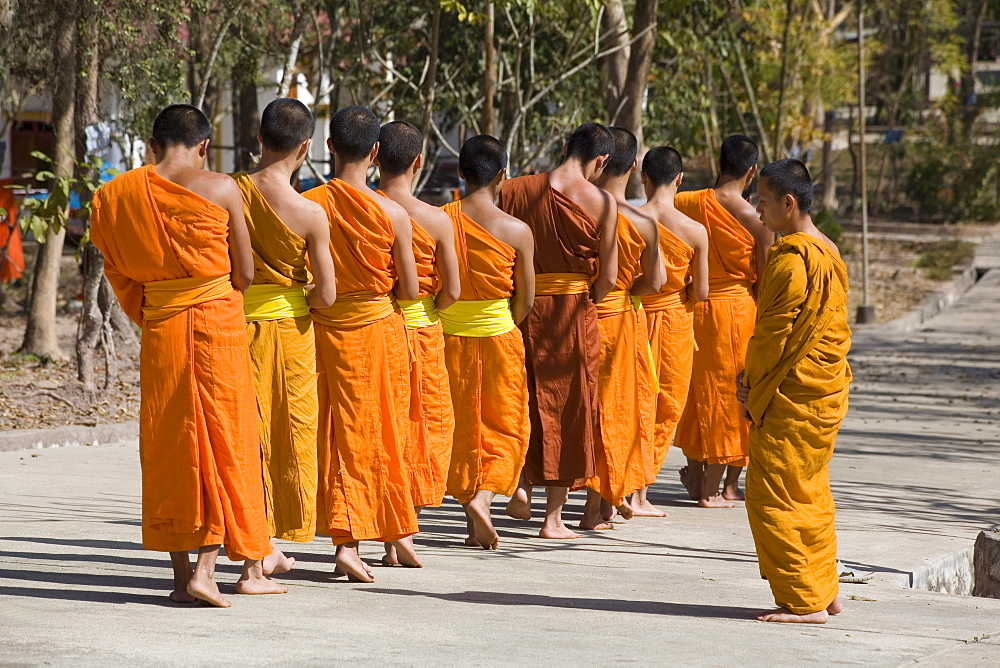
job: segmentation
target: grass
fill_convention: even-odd
[[[952,276],[954,267],[973,256],[975,245],[969,242],[960,240],[949,240],[936,242],[917,258],[914,265],[919,268],[923,268],[927,277],[933,280],[945,280]]]

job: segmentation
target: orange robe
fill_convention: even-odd
[[[243,194],[245,215],[253,248],[254,279],[245,296],[246,326],[254,375],[265,491],[265,504],[271,536],[286,540],[309,543],[315,536],[317,473],[317,400],[315,339],[304,288],[313,281],[307,266],[306,241],[286,227],[264,198],[246,172],[233,175]],[[286,291],[289,296],[283,303],[285,310],[271,305],[283,302],[270,297],[278,291]]]
[[[659,245],[666,272],[666,281],[658,293],[642,297],[643,309],[646,314],[650,344],[658,381],[658,390],[656,400],[653,457],[646,477],[647,485],[655,482],[666,456],[688,397],[695,347],[694,328],[694,305],[688,298],[687,286],[694,249],[661,224],[659,230]]]
[[[847,313],[847,268],[823,241],[802,232],[783,237],[770,249],[768,263],[760,285],[757,324],[747,350],[744,383],[750,388],[747,406],[753,420],[750,435],[751,457],[746,480],[746,508],[762,575],[768,581],[777,605],[800,615],[824,610],[838,595],[834,501],[830,490],[828,466],[841,422],[847,411],[851,372],[847,359],[851,337]]]
[[[599,391],[602,436],[596,458],[596,476],[586,484],[613,505],[622,505],[629,494],[646,486],[647,471],[651,468],[654,396],[648,339],[645,318],[635,307],[629,291],[636,276],[641,273],[640,259],[645,244],[637,229],[626,216],[618,214],[618,273],[615,288],[597,307],[601,344]]]
[[[486,490],[505,496],[512,495],[517,486],[528,446],[530,428],[524,347],[520,331],[514,326],[508,332],[493,336],[479,337],[445,335],[446,357],[455,412],[455,435],[448,480],[448,494],[464,504],[470,502],[477,491]],[[513,270],[516,253],[514,249],[491,235],[462,212],[461,200],[442,207],[452,219],[459,263],[462,301],[509,299],[513,293]]]
[[[688,458],[712,464],[746,465],[749,454],[749,425],[742,417],[733,386],[735,377],[743,368],[747,342],[752,334],[756,311],[752,290],[756,275],[753,236],[717,201],[714,189],[680,193],[674,199],[677,210],[706,226],[709,242],[709,298],[696,305],[694,311],[694,334],[696,342],[688,400],[676,430],[675,440]]]
[[[252,371],[246,336],[242,296],[230,283],[231,268],[227,242],[228,212],[181,186],[159,176],[151,165],[120,174],[94,194],[90,239],[105,256],[105,271],[126,314],[142,328],[140,360],[140,459],[142,470],[142,531],[144,548],[159,551],[184,551],[222,543],[230,560],[260,559],[271,552],[265,512]]]
[[[391,256],[394,232],[390,219],[370,195],[336,178],[303,194],[324,207],[331,224],[331,251],[337,271],[337,301],[331,308],[313,311],[316,335],[319,395],[319,465],[318,528],[329,534],[336,545],[363,540],[393,541],[419,531],[410,490],[410,475],[403,458],[409,429],[410,369],[407,338],[403,318],[391,292],[397,279]]]
[[[414,505],[420,507],[440,506],[445,496],[455,422],[445,358],[445,340],[433,300],[439,289],[439,281],[435,266],[435,240],[415,222],[411,220],[413,228],[413,243],[419,286],[418,297],[415,302],[407,302],[403,312],[411,355],[411,406],[408,438],[403,457],[411,474],[410,485]],[[407,316],[415,310],[419,316],[415,319]]]
[[[527,484],[580,488],[595,474],[595,452],[600,440],[598,381],[600,361],[600,333],[597,321],[597,311],[588,289],[597,271],[599,223],[564,194],[550,186],[547,173],[515,178],[505,182],[500,190],[499,205],[507,213],[525,222],[532,230],[535,241],[534,265],[536,276],[534,308],[520,325],[524,337],[531,426],[530,442],[524,469]]]
[[[7,214],[0,214],[0,283],[6,283],[18,278],[22,275],[25,267],[21,239],[20,229],[17,223],[17,206],[11,189],[7,187],[11,184],[11,180],[0,180],[0,208],[5,210]]]

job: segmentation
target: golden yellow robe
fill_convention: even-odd
[[[596,476],[587,481],[588,487],[598,492],[613,505],[622,505],[629,494],[646,486],[646,477],[653,458],[652,445],[655,397],[645,316],[636,310],[629,291],[637,275],[641,274],[641,256],[645,244],[635,225],[625,216],[619,213],[617,226],[618,270],[615,288],[597,307],[601,346],[599,384],[601,438],[596,449]]]
[[[847,359],[851,335],[847,317],[847,267],[821,239],[800,232],[781,238],[770,250],[768,264],[760,287],[757,324],[748,346],[744,383],[750,390],[747,406],[754,420],[750,432],[751,455],[746,480],[746,506],[762,576],[767,579],[777,604],[799,615],[823,610],[837,597],[838,587],[834,503],[830,488],[828,468],[840,424],[847,411],[851,372]]]
[[[696,342],[688,400],[676,429],[675,442],[690,459],[712,464],[747,465],[749,425],[741,416],[740,408],[732,388],[732,379],[743,367],[747,342],[752,334],[756,314],[752,288],[756,278],[755,241],[751,233],[718,202],[713,188],[699,191],[679,193],[675,199],[676,209],[705,226],[708,234],[709,296],[694,307],[694,333]]]
[[[486,490],[505,496],[513,495],[525,460],[530,430],[524,344],[519,330],[513,326],[509,331],[488,337],[445,335],[446,359],[455,414],[455,431],[448,480],[448,494],[465,504],[471,501],[477,491]],[[490,234],[462,212],[461,200],[442,207],[452,219],[460,273],[461,301],[508,300],[513,294],[513,273],[516,251]]]
[[[315,340],[304,287],[311,283],[306,254],[306,241],[286,227],[257,189],[248,173],[233,174],[243,194],[245,216],[253,248],[254,278],[245,301],[249,309],[254,302],[255,286],[271,286],[262,290],[285,289],[303,315],[254,315],[253,309],[248,310],[247,332],[253,369],[264,477],[265,503],[271,536],[287,540],[310,543],[315,536],[317,473],[317,402]]]
[[[643,296],[642,301],[646,317],[650,343],[658,384],[656,401],[653,455],[646,476],[646,485],[654,483],[666,456],[688,397],[695,348],[694,327],[694,305],[688,298],[687,286],[694,249],[661,224],[659,230],[659,245],[666,272],[666,281],[657,294]]]
[[[144,548],[159,551],[184,551],[222,543],[230,560],[259,559],[270,553],[255,409],[252,371],[246,337],[242,295],[232,288],[228,240],[229,212],[184,187],[160,176],[151,165],[116,176],[94,195],[90,238],[105,257],[105,271],[126,314],[142,328],[140,359],[140,460],[142,471],[142,532]]]
[[[313,311],[317,350],[319,397],[319,456],[318,529],[329,534],[336,545],[362,540],[393,541],[419,531],[410,488],[410,474],[403,457],[409,430],[410,364],[404,319],[391,293],[397,279],[391,253],[395,234],[390,218],[371,196],[336,178],[303,194],[323,207],[331,224],[331,250],[337,273],[337,301],[331,308]]]

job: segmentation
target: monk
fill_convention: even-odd
[[[847,359],[851,334],[847,318],[848,273],[835,244],[815,227],[810,215],[813,193],[812,180],[804,163],[787,158],[768,165],[761,172],[758,211],[765,226],[782,237],[771,247],[760,285],[756,326],[748,344],[745,369],[737,378],[737,396],[750,427],[750,457],[746,488],[746,507],[762,575],[769,583],[778,609],[756,617],[767,622],[822,623],[842,610],[838,589],[834,501],[830,490],[828,466],[840,425],[847,411],[851,371]]]
[[[529,441],[528,394],[523,340],[517,326],[530,312],[534,299],[533,236],[525,223],[503,213],[494,203],[508,164],[507,152],[500,141],[486,134],[467,139],[459,154],[459,171],[466,184],[466,197],[443,206],[453,224],[461,278],[461,299],[440,312],[445,332],[446,357],[456,420],[456,428],[448,480],[448,493],[465,507],[469,535],[465,544],[495,551],[500,543],[490,512],[494,495],[511,496],[516,490]]]
[[[203,601],[219,607],[230,607],[214,580],[215,565],[221,544],[230,560],[246,560],[235,592],[246,594],[284,593],[286,589],[264,577],[262,561],[271,552],[265,510],[251,362],[246,340],[242,293],[253,279],[253,261],[240,190],[230,177],[203,170],[212,128],[202,111],[190,105],[170,105],[157,114],[148,146],[156,163],[118,175],[94,194],[90,239],[105,256],[105,272],[126,314],[142,328],[140,359],[140,459],[142,474],[142,536],[145,549],[170,552],[174,573],[173,602],[188,603]],[[197,563],[192,571],[188,551],[198,549]]]
[[[562,513],[570,488],[581,489],[595,474],[595,453],[601,439],[598,400],[598,381],[600,362],[600,335],[596,307],[615,287],[617,276],[617,207],[613,197],[592,182],[600,176],[615,145],[609,129],[597,123],[586,123],[574,131],[564,147],[564,161],[551,172],[515,178],[504,183],[499,196],[500,208],[529,225],[535,240],[534,264],[536,296],[533,309],[520,325],[525,342],[531,435],[521,484],[506,508],[509,515],[519,519],[531,519],[531,486],[547,485],[546,515],[539,536],[550,539],[571,539],[580,536],[563,524]]]
[[[445,495],[455,422],[445,360],[445,342],[438,312],[454,303],[460,296],[459,270],[451,219],[441,210],[413,196],[414,181],[422,166],[423,137],[419,129],[404,121],[394,121],[381,126],[379,138],[380,192],[404,208],[410,217],[413,230],[413,246],[419,286],[417,300],[399,302],[406,324],[414,359],[412,367],[414,396],[410,399],[418,408],[410,425],[410,437],[404,457],[411,473],[411,489],[416,507],[439,506]]]
[[[610,127],[615,148],[596,183],[615,198],[618,210],[617,240],[618,252],[618,270],[615,288],[597,306],[601,345],[599,387],[601,422],[601,438],[596,461],[596,477],[588,482],[588,494],[580,529],[597,530],[614,528],[609,522],[612,506],[627,520],[635,513],[625,498],[645,486],[653,455],[653,435],[656,392],[645,316],[641,311],[641,296],[656,293],[663,283],[665,272],[660,258],[657,221],[626,201],[626,189],[630,177],[637,167],[638,142],[634,134],[625,128]],[[602,497],[606,506],[602,513]]]
[[[647,201],[639,210],[658,221],[660,253],[665,272],[665,281],[658,292],[642,297],[658,386],[656,398],[653,455],[646,478],[646,487],[636,491],[630,502],[635,515],[667,517],[667,512],[654,507],[647,497],[648,486],[655,482],[666,456],[688,396],[695,348],[694,327],[694,306],[708,296],[708,237],[704,226],[679,212],[673,204],[677,191],[683,180],[683,167],[680,154],[672,147],[660,146],[649,150],[643,158],[641,177]]]
[[[674,442],[681,447],[689,463],[679,472],[690,497],[706,508],[732,508],[734,500],[743,499],[739,478],[749,454],[747,423],[741,419],[739,407],[730,389],[731,378],[742,368],[747,342],[752,332],[755,318],[754,284],[762,273],[767,251],[773,241],[773,234],[764,227],[752,205],[742,195],[756,176],[758,148],[751,138],[734,134],[723,141],[718,167],[720,176],[714,188],[678,194],[675,198],[676,210],[704,225],[708,236],[709,295],[695,307],[694,318],[695,349],[688,399],[677,427]],[[724,475],[726,484],[720,495],[719,487]]]
[[[25,267],[21,239],[20,229],[17,223],[17,208],[11,187],[12,180],[0,180],[0,304],[4,299],[2,284],[10,282],[22,276]]]
[[[339,110],[331,117],[328,145],[335,159],[336,178],[303,194],[323,207],[329,222],[331,249],[337,271],[337,298],[332,307],[312,310],[316,337],[319,393],[319,462],[318,527],[337,544],[337,569],[356,582],[375,581],[358,553],[359,540],[372,540],[393,544],[400,565],[421,567],[410,536],[418,531],[408,470],[403,459],[409,432],[410,363],[404,319],[395,299],[416,300],[419,287],[413,252],[411,220],[404,208],[367,187],[367,174],[378,154],[379,123],[370,109],[351,105]]]
[[[333,305],[336,295],[333,263],[329,248],[330,233],[324,209],[303,197],[289,184],[308,153],[315,124],[311,111],[298,100],[283,97],[268,104],[262,114],[258,136],[261,146],[261,158],[253,172],[233,174],[241,192],[253,254],[254,278],[244,297],[244,302],[257,405],[266,512],[273,550],[263,563],[266,574],[287,572],[295,562],[275,546],[273,538],[298,542],[312,542],[316,527],[317,445],[317,403],[315,341],[309,308],[323,309]]]

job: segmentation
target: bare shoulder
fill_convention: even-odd
[[[733,208],[730,212],[741,224],[756,236],[761,233],[768,233],[767,229],[762,222],[754,206],[742,198],[739,198],[730,204]]]
[[[585,182],[575,193],[578,198],[577,203],[588,213],[593,217],[600,220],[607,216],[609,211],[616,212],[618,207],[616,202],[612,196],[606,191],[591,183]]]
[[[400,222],[404,220],[409,221],[410,217],[406,209],[396,202],[378,193],[372,191],[367,193],[383,210],[394,222]]]
[[[658,236],[657,223],[655,216],[651,216],[645,211],[627,202],[618,201],[617,204],[619,213],[628,218],[636,228],[647,243],[654,239]]]
[[[524,252],[528,249],[534,247],[534,237],[530,227],[520,219],[507,214],[498,208],[494,209],[484,219],[477,222],[493,236],[520,252]]]
[[[197,174],[185,175],[187,182],[181,185],[224,208],[229,208],[237,202],[242,203],[242,193],[235,179],[226,174],[208,171],[197,171]]]
[[[437,242],[451,238],[453,231],[452,221],[449,215],[441,209],[415,198],[410,210],[412,218]]]
[[[327,214],[324,208],[317,203],[308,199],[300,194],[289,199],[289,202],[294,208],[296,219],[307,228],[308,231],[314,233],[326,231],[329,229],[329,222]]]
[[[708,244],[708,235],[707,230],[703,224],[678,211],[673,218],[675,229],[670,229],[693,248],[707,248]]]

